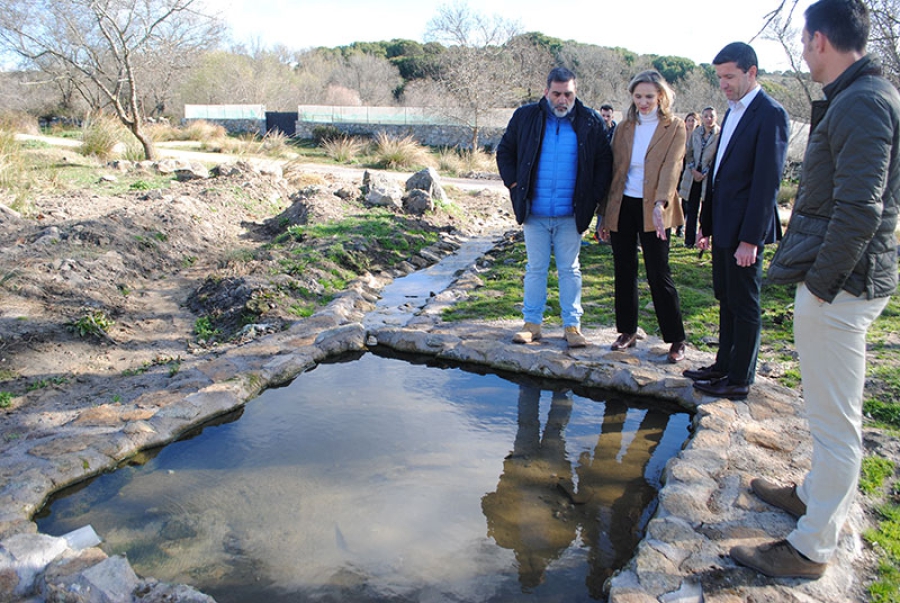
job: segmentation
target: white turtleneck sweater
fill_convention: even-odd
[[[634,139],[630,164],[626,179],[624,195],[637,198],[643,198],[644,164],[647,151],[651,140],[659,122],[658,112],[654,111],[649,115],[638,114],[638,120],[635,129]]]

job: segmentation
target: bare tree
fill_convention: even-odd
[[[869,50],[881,60],[886,75],[896,87],[900,87],[900,0],[863,0],[869,10],[872,26],[869,39]],[[802,20],[802,15],[797,14],[799,0],[780,0],[779,5],[766,15],[766,23],[758,34],[779,41],[782,45],[795,73],[799,74],[801,70],[800,52],[796,45],[802,23],[797,27],[794,23]],[[801,78],[797,78],[811,99],[810,91]]]
[[[175,70],[179,61],[216,43],[220,33],[218,21],[197,12],[194,7],[197,0],[4,0],[4,9],[0,14],[0,45],[17,54],[28,64],[38,68],[50,76],[70,81],[85,98],[101,98],[114,108],[116,115],[141,143],[148,159],[156,159],[154,144],[143,128],[144,112],[142,105],[143,68],[157,61],[169,63],[161,69]]]
[[[616,49],[570,42],[565,44],[559,55],[560,61],[578,76],[578,96],[587,104],[596,108],[605,103],[610,103],[620,110],[631,102],[627,86],[635,74],[644,69],[650,68],[649,59],[627,54]]]
[[[870,37],[870,49],[881,58],[886,75],[896,87],[900,88],[900,0],[869,0],[872,22],[872,31]]]
[[[715,107],[720,116],[724,114],[727,107],[724,96],[715,82],[704,67],[698,66],[691,71],[681,82],[675,86],[676,96],[675,107],[682,118],[687,112],[694,111],[699,114],[705,107]]]
[[[350,55],[335,72],[332,77],[332,82],[340,86],[357,91],[362,104],[372,106],[384,106],[394,104],[394,92],[402,83],[398,68],[385,58],[377,57],[366,53],[358,52]]]
[[[429,22],[426,33],[426,40],[442,43],[449,48],[441,56],[440,73],[437,79],[444,89],[448,103],[441,107],[435,107],[472,130],[472,148],[478,148],[479,129],[490,109],[499,106],[508,106],[514,102],[514,91],[521,75],[512,68],[512,58],[505,45],[521,31],[518,24],[498,16],[489,16],[473,11],[464,1],[439,7],[437,15]]]

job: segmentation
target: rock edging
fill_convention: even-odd
[[[38,532],[30,518],[51,492],[105,470],[145,448],[170,442],[187,430],[246,403],[266,387],[284,383],[328,357],[377,345],[504,370],[526,373],[671,400],[695,412],[693,438],[666,469],[658,508],[633,559],[606,584],[610,603],[665,601],[732,602],[751,600],[784,601],[813,600],[828,603],[859,599],[860,584],[853,567],[862,554],[858,533],[864,517],[856,504],[836,557],[823,578],[817,581],[769,580],[733,565],[726,553],[734,543],[780,536],[790,531],[792,520],[749,495],[749,479],[757,475],[797,480],[809,464],[809,443],[798,393],[761,378],[746,402],[735,402],[697,396],[681,373],[682,366],[665,363],[666,344],[646,336],[633,352],[608,352],[605,342],[613,340],[612,329],[584,329],[591,346],[568,351],[561,333],[548,332],[539,343],[525,346],[507,343],[517,323],[503,322],[442,323],[439,312],[478,284],[477,269],[461,275],[453,287],[433,297],[423,309],[415,309],[406,327],[382,327],[367,332],[362,322],[385,282],[374,277],[362,278],[324,311],[281,332],[232,349],[226,354],[194,360],[167,390],[151,392],[126,405],[97,407],[73,416],[24,417],[35,428],[46,422],[50,427],[5,448],[0,464],[0,594],[2,601],[35,594],[48,600],[107,601],[90,576],[107,576],[111,588],[126,587],[133,601],[211,601],[193,589],[135,577],[125,558],[109,557],[93,546],[78,551]],[[709,363],[708,353],[689,352],[690,362]]]

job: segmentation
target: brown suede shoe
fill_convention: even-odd
[[[773,578],[799,578],[816,579],[821,577],[826,571],[827,563],[820,563],[810,560],[797,551],[787,540],[782,540],[757,546],[736,546],[731,549],[730,556],[738,563]]]
[[[587,341],[577,326],[567,326],[564,330],[566,340],[569,348],[577,348],[584,347],[587,345]]]
[[[796,485],[792,484],[787,486],[782,486],[769,481],[763,478],[756,478],[751,481],[751,489],[761,500],[781,509],[798,518],[806,514],[807,506],[799,497],[796,492]]]
[[[526,322],[523,327],[519,332],[515,333],[512,339],[513,343],[531,343],[540,340],[542,336],[541,331],[541,325],[539,324]]]

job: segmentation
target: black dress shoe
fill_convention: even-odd
[[[749,395],[749,385],[734,385],[729,383],[725,378],[714,381],[698,381],[693,384],[694,389],[711,396],[736,400],[743,400]]]
[[[618,351],[633,347],[636,345],[637,335],[636,333],[622,333],[611,346],[611,350]]]
[[[686,345],[684,341],[680,341],[671,344],[670,348],[667,354],[667,361],[670,363],[675,363],[679,362],[685,358]]]
[[[727,372],[716,369],[714,366],[709,366],[696,369],[687,369],[681,374],[695,381],[712,381],[720,379],[727,376]]]

